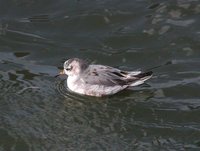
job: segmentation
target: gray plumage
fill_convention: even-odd
[[[74,92],[86,95],[95,96],[102,96],[114,94],[122,90],[132,86],[136,86],[141,84],[145,81],[152,77],[152,71],[147,72],[143,73],[140,71],[123,71],[119,69],[108,66],[101,65],[89,64],[85,61],[81,59],[75,58],[67,60],[64,64],[64,73],[68,75],[67,84],[70,90]]]

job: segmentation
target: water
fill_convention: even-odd
[[[11,1],[1,0],[0,5],[0,113],[0,151],[29,151],[83,150],[91,151],[96,150],[128,151],[137,150],[200,150],[200,96],[199,92],[200,86],[200,74],[199,70],[200,62],[200,36],[199,25],[200,4],[198,0],[155,1],[137,0],[130,0],[122,1],[118,0],[74,1],[38,1],[34,0],[28,1],[19,0]],[[97,63],[109,65],[125,69],[145,69],[171,62],[171,64],[154,69],[154,77],[145,84],[109,97],[97,98],[82,96],[69,92],[66,83],[64,76],[56,77],[65,60],[72,57],[77,57],[90,60]]]

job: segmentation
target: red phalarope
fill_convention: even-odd
[[[127,88],[135,86],[142,84],[147,80],[151,78],[153,73],[152,71],[145,72],[137,71],[123,71],[119,69],[108,66],[102,65],[93,64],[89,64],[84,60],[76,58],[72,58],[64,62],[64,68],[62,72],[59,73],[68,75],[67,81],[67,85],[70,90],[77,93],[85,95],[100,97],[102,96],[111,95],[116,93]]]

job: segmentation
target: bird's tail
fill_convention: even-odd
[[[149,72],[139,73],[138,75],[134,75],[134,77],[137,79],[133,81],[130,85],[131,86],[135,86],[143,84],[144,82],[152,77],[153,73],[152,71],[147,71]]]

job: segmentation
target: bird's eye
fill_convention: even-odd
[[[71,71],[72,70],[72,66],[66,68],[67,71]]]

